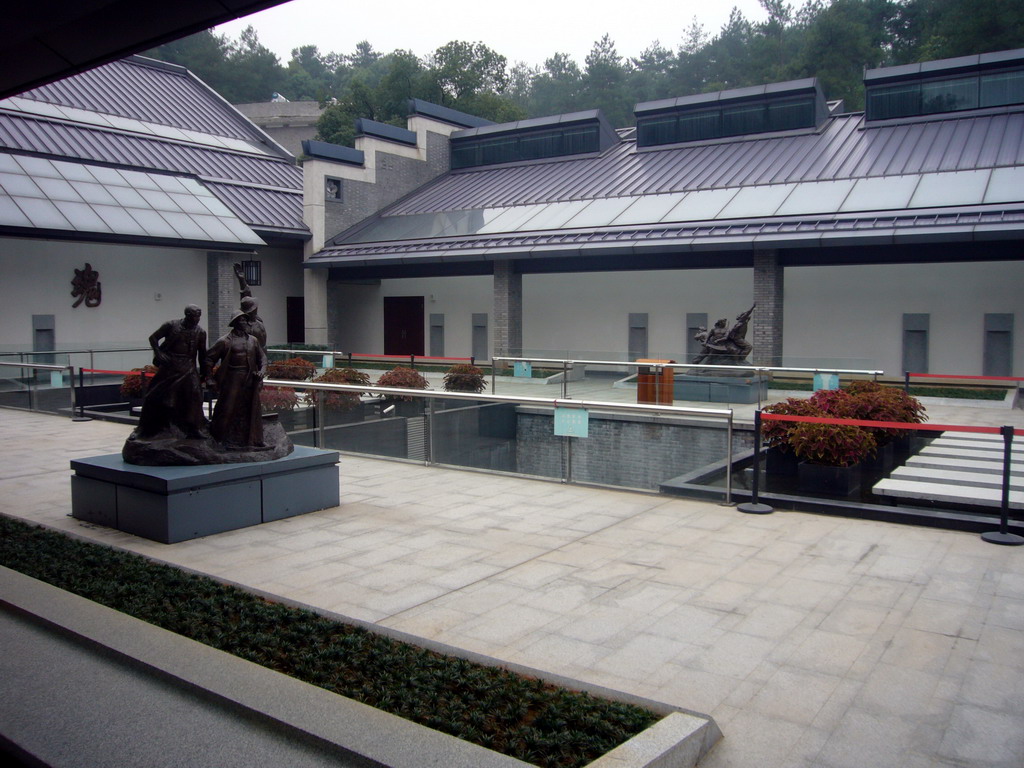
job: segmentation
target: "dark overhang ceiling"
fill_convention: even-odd
[[[0,98],[6,97],[240,17],[281,4],[286,0],[112,0],[24,0],[4,8],[4,22],[0,27]]]

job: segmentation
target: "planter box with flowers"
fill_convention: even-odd
[[[309,381],[315,373],[315,366],[309,361],[299,357],[295,357],[288,360],[269,362],[267,372],[267,378],[292,381]],[[298,404],[298,396],[295,389],[283,387],[264,386],[260,392],[261,407],[264,413],[278,413],[294,411]]]
[[[322,396],[325,412],[325,423],[332,424],[359,422],[363,421],[364,413],[363,404],[360,398],[361,393],[349,392],[329,392],[310,390],[310,401],[317,405]],[[314,382],[367,386],[371,383],[368,374],[352,368],[330,368],[314,379]]]
[[[851,495],[859,489],[862,464],[877,455],[879,449],[886,446],[906,431],[896,428],[883,428],[767,420],[762,424],[762,436],[769,449],[784,455],[790,454],[801,462],[797,469],[799,490],[842,496]],[[918,401],[901,390],[871,382],[855,382],[846,389],[817,391],[807,401],[793,398],[765,408],[763,412],[784,415],[911,423],[922,423],[925,419],[924,408]]]
[[[398,366],[393,369],[382,374],[375,385],[381,387],[391,387],[409,389],[430,389],[427,380],[416,369]],[[401,395],[390,395],[385,394],[384,398],[387,403],[396,407],[395,415],[410,417],[423,415],[425,408],[425,399]]]

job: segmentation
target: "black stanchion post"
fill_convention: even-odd
[[[750,514],[768,514],[774,511],[773,507],[760,503],[758,499],[759,487],[761,440],[761,409],[756,409],[754,415],[754,442],[753,465],[753,478],[751,500],[737,505],[739,511]]]
[[[905,374],[904,389],[906,394],[909,394],[910,384],[910,372],[906,370]]]
[[[1013,426],[1004,426],[999,428],[1004,440],[1004,456],[1001,505],[1001,518],[999,531],[984,532],[981,537],[985,542],[1014,546],[1024,545],[1024,537],[1009,532],[1008,527],[1009,495],[1010,491],[1012,448],[1014,430]]]

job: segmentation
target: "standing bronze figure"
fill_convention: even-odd
[[[244,314],[244,322],[246,331],[255,338],[265,351],[267,342],[267,334],[264,322],[258,314],[258,301],[253,297],[251,289],[246,280],[243,267],[240,263],[235,263],[233,267],[236,278],[239,284],[241,309]]]
[[[254,335],[249,333],[245,313],[238,309],[230,320],[231,331],[219,339],[210,349],[205,360],[211,371],[217,366],[213,378],[218,393],[210,429],[212,437],[230,448],[263,448],[264,440],[260,401],[260,393],[267,368],[267,358],[263,347]]]
[[[190,439],[203,439],[209,437],[208,424],[202,412],[203,397],[202,382],[206,376],[207,334],[199,324],[202,312],[198,306],[188,305],[184,310],[184,319],[168,321],[150,335],[149,342],[154,352],[154,364],[158,369],[149,385],[143,404],[138,428],[133,436],[144,439],[167,437]]]

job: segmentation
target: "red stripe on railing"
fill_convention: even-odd
[[[953,425],[913,423],[831,418],[826,417],[794,416],[762,412],[761,416],[762,420],[788,421],[807,423],[813,423],[895,429],[935,431],[948,431],[991,434],[1001,434],[1001,427]],[[1024,436],[1024,429],[1013,429],[1014,435]]]
[[[1024,381],[1024,377],[1002,377],[990,376],[968,375],[936,374],[928,373],[909,373],[910,378],[933,378],[974,380],[995,381]]]
[[[381,355],[366,353],[347,353],[341,357],[350,356],[354,358],[372,358],[384,360],[406,360],[413,356],[407,355]],[[452,361],[459,360],[466,361],[474,359],[470,357],[448,357],[428,356],[414,355],[416,361],[429,360],[435,360]]]

